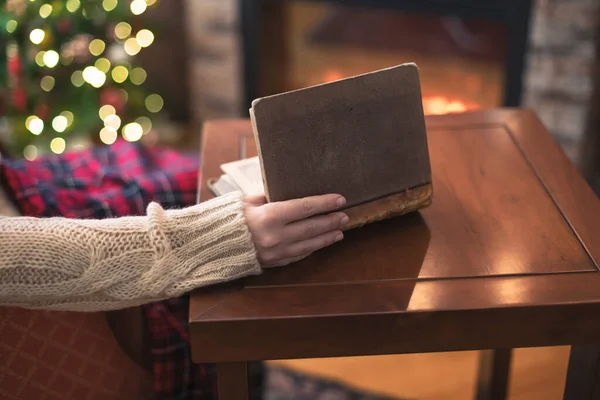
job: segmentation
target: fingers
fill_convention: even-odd
[[[346,200],[343,196],[336,194],[326,194],[328,195],[313,196],[300,199],[295,199],[287,201],[272,203],[269,205],[276,219],[283,223],[288,223],[304,219],[318,214],[330,212],[340,208],[346,204]]]
[[[284,228],[284,240],[289,243],[293,243],[309,239],[323,234],[329,232],[341,230],[349,221],[348,217],[343,213],[333,213],[331,214],[314,217],[291,223]]]
[[[307,256],[316,251],[322,249],[342,240],[343,238],[343,233],[337,229],[336,231],[332,231],[291,244],[286,248],[286,252],[284,259],[290,258],[303,257]]]

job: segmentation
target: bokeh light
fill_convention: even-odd
[[[106,74],[94,66],[89,66],[84,69],[83,74],[83,79],[95,88],[99,88],[105,84],[106,78]]]
[[[54,88],[55,84],[55,78],[51,76],[45,76],[41,79],[40,86],[44,91],[49,92]]]
[[[136,39],[138,43],[141,47],[148,47],[153,43],[154,39],[154,35],[150,30],[146,29],[142,29],[137,33],[136,38]]]
[[[99,70],[105,73],[108,73],[111,67],[111,61],[106,58],[99,58],[95,63],[95,67]]]
[[[151,120],[147,117],[140,117],[135,121],[142,127],[143,131],[143,134],[146,134],[150,132],[152,128],[152,124]]]
[[[8,20],[5,27],[8,33],[14,33],[16,30],[18,26],[18,22],[15,20]]]
[[[117,6],[118,4],[118,0],[103,0],[102,5],[105,11],[109,12],[114,10]]]
[[[160,95],[156,94],[152,94],[147,97],[145,101],[145,105],[148,111],[149,111],[153,113],[157,113],[161,111],[164,105],[164,101]]]
[[[48,67],[50,68],[54,68],[58,63],[60,58],[58,53],[57,52],[53,50],[48,50],[50,51],[46,51],[43,57],[44,64]]]
[[[68,121],[66,117],[61,115],[58,115],[58,116],[54,118],[52,122],[52,126],[54,130],[60,133],[64,132],[67,128],[69,124],[68,125]]]
[[[117,138],[117,131],[111,128],[105,127],[100,131],[99,136],[101,141],[105,144],[110,145],[116,142]]]
[[[70,126],[73,124],[74,120],[74,114],[70,111],[64,111],[59,114],[67,119],[67,125]]]
[[[43,18],[48,18],[52,13],[53,9],[52,5],[48,4],[44,4],[40,7],[39,11],[39,15]]]
[[[24,149],[23,154],[24,158],[29,161],[34,161],[38,156],[38,150],[36,146],[32,145],[27,145]]]
[[[143,0],[133,0],[130,5],[131,12],[135,15],[140,15],[145,12],[147,8],[147,3]]]
[[[55,137],[50,143],[50,150],[56,154],[61,154],[65,151],[66,147],[66,142],[63,138],[59,137]]]
[[[143,129],[141,125],[135,122],[128,124],[124,126],[122,131],[124,139],[128,141],[133,142],[140,140],[143,135]]]
[[[99,117],[104,121],[108,116],[116,114],[116,109],[111,105],[103,105],[99,110]]]
[[[42,29],[36,28],[31,31],[29,37],[31,42],[36,45],[42,43],[45,37],[45,33]]]
[[[66,5],[66,7],[69,12],[73,13],[79,9],[81,2],[80,4],[80,0],[67,0]]]
[[[119,22],[115,27],[115,33],[116,37],[122,40],[124,40],[129,37],[132,31],[132,28],[130,24],[126,22]]]
[[[44,128],[44,124],[43,120],[36,116],[30,116],[26,121],[26,126],[29,131],[33,134],[35,135],[39,135],[43,132]]]
[[[89,50],[92,55],[97,56],[98,56],[103,53],[106,47],[106,46],[105,42],[99,39],[95,39],[90,42],[89,46]]]
[[[137,67],[133,69],[130,74],[130,79],[132,83],[136,85],[140,85],[144,83],[147,78],[147,74],[145,70],[142,68]]]
[[[77,87],[81,87],[85,82],[84,80],[82,71],[77,70],[76,72],[75,70],[71,76],[71,81],[73,85]]]
[[[105,127],[115,129],[113,130],[118,130],[121,125],[121,119],[118,115],[114,114],[110,114],[112,115],[108,115],[104,120],[104,123]]]
[[[131,56],[135,56],[136,55],[140,52],[141,48],[141,47],[137,40],[133,38],[130,38],[125,41],[124,45],[124,49],[127,54]]]
[[[127,78],[129,74],[129,72],[127,68],[123,66],[118,66],[113,69],[111,74],[114,81],[118,83],[123,83]]]

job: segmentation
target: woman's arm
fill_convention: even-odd
[[[181,295],[194,288],[227,281],[260,273],[261,269],[252,237],[244,216],[244,204],[240,194],[236,193],[216,198],[199,205],[180,210],[165,210],[155,203],[149,205],[146,216],[96,220],[81,220],[52,218],[0,217],[0,305],[83,311],[99,311],[129,307]]]

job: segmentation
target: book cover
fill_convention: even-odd
[[[340,193],[347,198],[346,210],[351,218],[351,227],[417,210],[430,204],[432,199],[432,178],[418,69],[415,64],[409,63],[324,84],[261,98],[253,101],[250,113],[259,156],[265,193],[268,201],[278,201],[329,193]]]

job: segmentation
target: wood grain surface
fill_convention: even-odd
[[[524,347],[596,342],[600,332],[596,317],[600,311],[600,277],[597,266],[600,255],[600,202],[533,113],[521,110],[494,110],[426,118],[434,182],[433,204],[423,211],[362,227],[347,234],[345,240],[290,267],[272,270],[256,277],[192,293],[190,315],[193,358],[198,362],[231,362],[264,359],[280,359]],[[200,201],[212,197],[206,188],[206,179],[220,175],[219,164],[240,157],[240,142],[252,156],[251,129],[248,120],[209,122],[204,130]]]

